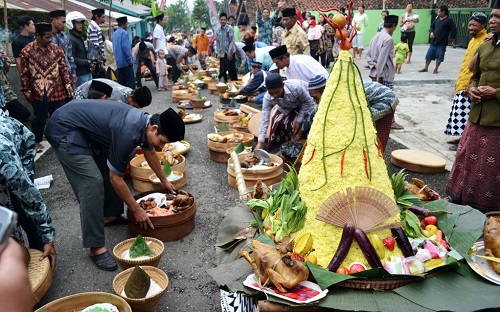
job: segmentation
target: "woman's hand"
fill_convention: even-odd
[[[475,103],[479,103],[481,100],[481,93],[479,89],[480,88],[474,87],[470,87],[468,91],[468,97],[470,98],[471,102]]]

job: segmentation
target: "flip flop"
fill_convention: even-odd
[[[120,215],[114,220],[109,222],[105,222],[104,226],[106,227],[118,225],[127,225],[129,221]]]
[[[426,72],[429,70],[425,69],[422,69],[417,72]]]
[[[452,144],[449,148],[450,151],[457,151],[458,148],[458,144],[454,144],[453,146]]]
[[[110,251],[105,251],[104,253],[97,255],[93,256],[89,256],[92,261],[99,269],[107,271],[113,271],[117,270],[118,266],[117,262],[109,252]]]
[[[449,144],[458,144],[460,142],[460,138],[456,138],[458,139],[453,139],[446,142]]]
[[[44,147],[42,147],[44,146],[40,144],[39,146],[37,143],[36,149],[36,153],[40,153],[43,152]]]

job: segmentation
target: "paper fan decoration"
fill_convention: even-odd
[[[338,192],[330,196],[322,205],[319,209],[315,219],[337,226],[342,227],[347,223],[351,223],[356,227],[368,232],[389,227],[394,227],[399,223],[394,223],[380,227],[375,226],[398,214],[400,210],[396,203],[389,197],[383,193],[373,188],[359,186],[354,188],[354,194],[352,188],[347,188],[345,192]]]

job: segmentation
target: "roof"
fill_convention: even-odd
[[[35,4],[34,1],[12,0],[7,0],[7,7],[13,9],[17,9],[47,12],[60,9],[62,8],[62,3],[50,0],[37,0]],[[92,17],[91,10],[98,8],[104,8],[107,16],[109,12],[104,5],[97,3],[94,5],[87,4],[80,1],[72,0],[67,0],[66,5],[66,12],[76,11],[80,12],[84,15],[89,19]],[[111,15],[112,19],[111,25],[116,25],[116,17],[124,16],[125,14],[118,12],[112,11]],[[126,15],[130,24],[142,21],[141,19],[131,16]]]

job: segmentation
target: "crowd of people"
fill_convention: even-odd
[[[255,28],[246,21],[234,26],[234,17],[221,12],[219,16],[220,28],[213,32],[201,27],[194,38],[165,35],[166,16],[162,13],[155,17],[156,24],[153,32],[133,43],[129,41],[127,17],[116,18],[118,26],[110,41],[103,36],[100,26],[104,21],[104,9],[93,9],[85,43],[82,35],[85,16],[80,12],[50,11],[51,23],[36,23],[28,16],[18,17],[20,34],[12,43],[14,59],[20,74],[21,90],[35,112],[30,130],[20,122],[29,118],[30,114],[10,88],[6,74],[11,66],[5,54],[0,59],[0,204],[18,212],[20,226],[26,232],[30,247],[43,251],[42,258],[50,257],[52,269],[57,261],[54,240],[55,233],[50,215],[39,191],[34,184],[34,155],[43,149],[41,142],[44,135],[53,147],[80,204],[83,246],[89,249],[89,257],[100,270],[116,270],[118,265],[105,246],[104,226],[123,223],[123,206],[125,202],[143,228],[153,227],[146,213],[138,207],[123,179],[126,166],[133,156],[136,146],[141,147],[149,164],[167,190],[176,192],[163,173],[154,150],[164,145],[184,138],[184,122],[171,108],[160,114],[149,115],[141,110],[152,102],[151,90],[142,85],[143,67],[147,68],[159,91],[169,90],[169,81],[175,81],[186,73],[196,54],[202,68],[206,69],[206,57],[213,56],[219,60],[219,81],[237,80],[238,71],[250,71],[251,80],[238,92],[255,97],[255,103],[263,106],[256,147],[274,151],[286,142],[305,137],[328,80],[328,68],[336,56],[336,41],[333,30],[321,15],[317,22],[310,13],[299,14],[295,8],[284,7],[285,3],[280,0],[272,18],[269,9],[261,8],[257,15]],[[490,19],[483,13],[475,13],[469,19],[468,29],[472,37],[462,63],[446,133],[459,138],[453,142],[458,156],[450,174],[447,189],[451,201],[472,206],[486,212],[499,209],[500,195],[500,167],[496,165],[500,143],[499,99],[498,94],[500,69],[497,61],[500,30],[500,0],[496,0]],[[385,108],[379,111],[373,110],[375,122],[386,115],[393,118],[398,99],[394,91],[394,78],[401,70],[404,62],[411,63],[412,47],[419,17],[409,2],[404,15],[398,16],[382,11],[382,21],[364,56],[373,81],[364,84],[370,107]],[[447,45],[455,39],[456,29],[446,6],[442,6],[430,29],[431,42],[422,72],[427,72],[431,61],[436,60],[435,75],[443,61]],[[352,19],[358,33],[353,41],[352,59],[362,59],[364,50],[363,39],[369,21],[362,5]],[[390,134],[376,126],[384,149]],[[401,27],[401,42],[395,45],[393,35],[397,27]],[[485,33],[488,22],[492,34]]]

